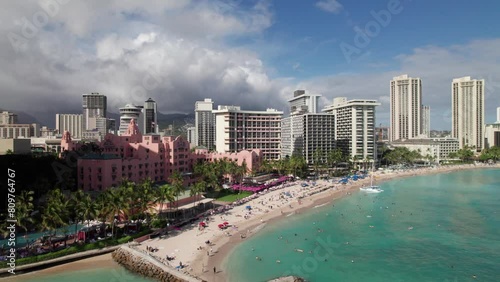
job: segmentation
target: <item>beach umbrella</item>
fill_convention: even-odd
[[[228,225],[229,223],[228,222],[224,222],[223,225]]]
[[[246,206],[247,211],[248,210],[251,210],[251,206]]]

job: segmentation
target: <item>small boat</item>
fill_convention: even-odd
[[[301,249],[295,249],[295,251],[300,252],[305,252]]]
[[[384,191],[385,190],[380,189],[380,187],[379,186],[371,185],[372,186],[362,187],[361,186],[360,191],[363,191],[369,193],[380,193]]]
[[[372,169],[370,180],[370,186],[365,187],[361,187],[360,190],[368,193],[380,193],[384,191],[385,190],[380,189],[380,187],[375,185],[373,185],[373,166]]]

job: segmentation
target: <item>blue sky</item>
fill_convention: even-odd
[[[57,112],[81,112],[81,93],[98,92],[108,95],[109,111],[115,112],[127,103],[141,103],[151,96],[157,102],[162,113],[193,113],[195,101],[211,97],[217,105],[230,104],[241,105],[243,109],[261,110],[271,107],[287,111],[287,99],[299,88],[322,96],[322,106],[329,104],[336,97],[376,99],[383,104],[377,109],[377,123],[388,124],[389,110],[389,82],[392,77],[403,74],[423,78],[423,103],[431,106],[431,129],[451,129],[450,86],[452,78],[467,76],[486,80],[486,122],[495,122],[495,109],[500,106],[500,20],[497,15],[500,8],[500,1],[362,0],[156,0],[140,1],[126,0],[90,1],[29,0],[2,2],[0,6],[0,58],[1,108],[30,112],[51,125]],[[367,26],[378,28],[364,45],[354,42],[359,30],[364,31]],[[391,20],[379,27],[372,13],[391,13]],[[347,46],[356,52],[347,57],[340,48]],[[26,33],[26,25],[37,26],[34,32]],[[47,21],[35,25],[38,18]]]

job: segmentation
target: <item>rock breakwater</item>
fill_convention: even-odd
[[[113,252],[112,256],[115,261],[126,268],[130,271],[155,280],[165,282],[202,282],[203,280],[193,277],[167,266],[146,254],[127,246],[123,246]]]

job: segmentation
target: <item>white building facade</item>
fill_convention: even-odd
[[[458,139],[460,148],[465,146],[474,147],[476,151],[481,151],[484,147],[484,127],[485,123],[484,118],[484,100],[485,80],[470,79],[472,78],[468,76],[466,77],[453,79],[451,87],[452,101],[452,137]]]
[[[143,133],[144,131],[144,124],[143,107],[141,106],[137,106],[130,104],[128,104],[124,107],[119,109],[120,113],[120,118],[119,135],[123,135],[127,130],[131,120],[134,119],[139,128],[140,132]]]
[[[422,134],[421,123],[422,83],[420,78],[412,78],[405,74],[394,78],[390,82],[390,132],[389,141],[393,141],[401,139],[412,139],[417,137]]]
[[[218,106],[218,109],[213,111],[215,116],[216,132],[216,150],[221,153],[236,153],[244,150],[257,149],[261,149],[265,159],[272,160],[279,159],[281,150],[281,120],[283,112],[272,109],[268,109],[265,111],[251,111],[243,110],[238,106]]]
[[[429,138],[430,136],[430,119],[431,121],[430,114],[430,106],[422,106],[422,113],[421,111],[422,116],[422,120],[421,124],[422,128],[422,135],[425,137]]]
[[[319,99],[322,95],[313,94],[309,94],[304,91],[306,90],[297,90],[293,92],[295,93],[293,98],[288,100],[288,101],[290,105],[290,112],[292,113],[298,111],[313,113],[318,113],[318,109]]]
[[[375,108],[381,104],[374,100],[367,100],[359,99],[349,100],[345,97],[340,97],[333,99],[333,104],[322,110],[335,116],[335,132],[336,146],[341,149],[346,156],[355,157],[359,160],[376,159],[375,128]]]
[[[76,139],[80,139],[82,137],[82,133],[83,115],[81,114],[56,114],[56,130],[57,130],[59,134],[61,134],[65,131],[66,131],[70,132],[72,137]]]
[[[495,123],[493,124],[489,124],[485,126],[485,148],[490,148],[494,146],[500,147],[500,107],[498,107],[497,110],[497,119]]]

